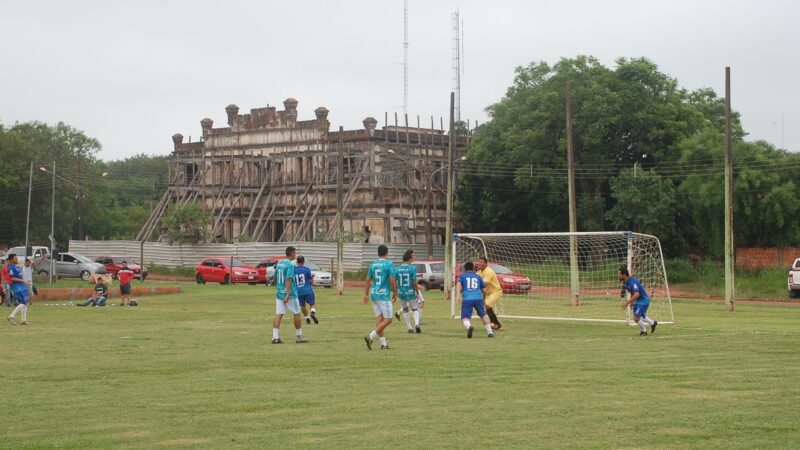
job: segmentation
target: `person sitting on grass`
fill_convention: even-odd
[[[77,304],[77,306],[105,306],[108,292],[108,288],[104,281],[103,277],[95,277],[96,286],[94,287],[94,291],[92,295],[85,303],[81,304]]]

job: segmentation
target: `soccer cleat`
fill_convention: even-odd
[[[409,328],[408,328],[407,332],[410,334],[414,334],[416,332],[413,329]]]
[[[472,338],[474,330],[474,327],[472,326],[471,325],[468,329],[467,334],[467,338],[470,339]]]
[[[421,333],[422,331],[422,329],[420,325],[416,325],[415,327],[416,333]]]
[[[639,335],[642,336],[647,336],[647,332],[645,331],[641,331]]]
[[[655,321],[654,322],[651,326],[651,330],[650,334],[654,334],[656,328],[659,322]]]
[[[308,343],[309,341],[309,339],[304,336],[301,335],[296,337],[296,343]]]
[[[272,340],[272,344],[281,344],[284,342],[279,338]]]
[[[487,336],[487,338],[494,338],[494,333],[489,333]]]
[[[306,324],[310,324],[310,319],[308,318],[305,319],[306,323]]]
[[[365,342],[369,351],[370,350],[372,349],[372,340],[369,336],[365,336],[364,339]]]
[[[29,322],[25,321],[23,321],[19,324],[22,325],[29,325]]]
[[[15,318],[11,316],[8,316],[7,318],[8,322],[12,324],[12,325],[16,325],[17,324]]]
[[[315,311],[311,311],[311,318],[314,322],[315,324],[319,324],[319,321],[316,315],[316,313]]]
[[[390,348],[388,344],[384,345],[381,345],[381,350],[389,350]]]
[[[400,320],[401,316],[400,315],[399,309],[398,311],[395,311],[394,315],[397,320]]]

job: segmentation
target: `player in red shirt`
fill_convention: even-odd
[[[131,279],[133,279],[135,275],[133,271],[129,269],[126,261],[123,261],[120,269],[117,274],[120,284],[120,292],[122,300],[119,306],[126,306],[126,298],[129,304],[130,302],[131,287],[130,283]]]

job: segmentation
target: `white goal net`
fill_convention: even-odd
[[[662,323],[674,322],[674,318],[663,257],[659,240],[653,236],[629,232],[587,232],[571,233],[455,234],[452,249],[453,274],[460,274],[464,263],[485,257],[496,273],[504,294],[495,310],[500,317],[625,322],[630,320],[630,312],[622,308],[622,284],[617,275],[621,265],[628,266],[631,275],[641,281],[651,300],[648,316]],[[454,317],[459,313],[454,290],[451,299],[451,313]]]

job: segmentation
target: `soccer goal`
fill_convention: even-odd
[[[631,275],[642,282],[651,299],[648,316],[662,323],[675,322],[660,242],[656,237],[632,232],[581,232],[570,233],[454,234],[452,252],[453,274],[459,274],[464,263],[485,257],[495,272],[503,290],[503,296],[495,310],[500,317],[613,322],[630,322],[630,312],[621,308],[623,294],[618,272],[621,265],[627,265]],[[451,298],[451,315],[455,317],[458,312],[454,288]]]

